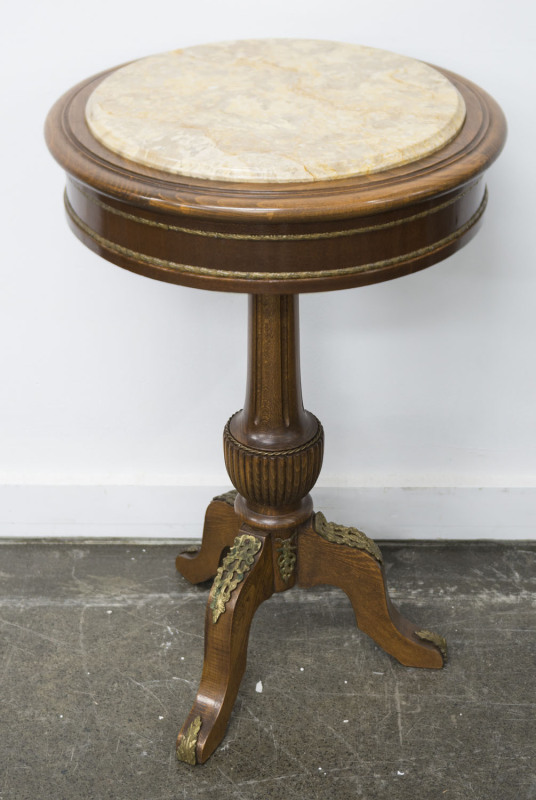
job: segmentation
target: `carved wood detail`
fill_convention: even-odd
[[[232,482],[238,491],[250,504],[284,509],[293,506],[311,490],[315,484],[321,469],[323,454],[323,430],[319,421],[317,432],[312,440],[299,448],[275,452],[255,450],[244,446],[231,435],[229,422],[224,429],[224,451],[226,467]]]

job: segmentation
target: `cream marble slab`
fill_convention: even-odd
[[[287,182],[335,179],[374,172],[414,161],[442,147],[459,132],[465,117],[465,102],[455,87],[439,72],[421,62],[378,49],[349,44],[311,40],[267,39],[208,44],[148,57],[115,71],[94,90],[86,106],[86,118],[92,134],[110,150],[141,164],[192,177],[230,181]]]

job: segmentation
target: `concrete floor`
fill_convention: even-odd
[[[174,800],[333,799],[338,800],[528,800],[536,797],[536,544],[390,544],[382,546],[392,598],[409,618],[448,637],[450,652],[448,667],[438,672],[403,668],[356,629],[347,597],[334,589],[294,590],[274,597],[259,610],[252,626],[248,666],[224,744],[204,766],[194,768],[175,761],[175,737],[194,698],[203,660],[203,619],[208,586],[192,587],[174,570],[174,555],[185,545],[30,542],[0,544],[2,643],[0,657],[2,728],[0,732],[0,797],[4,800]]]

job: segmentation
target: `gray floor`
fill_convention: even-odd
[[[536,797],[536,623],[536,544],[383,545],[392,597],[408,617],[447,636],[451,653],[447,668],[438,672],[403,668],[355,628],[349,601],[333,589],[295,590],[274,597],[258,611],[252,629],[247,670],[224,744],[204,766],[193,768],[175,761],[175,736],[193,701],[204,655],[202,632],[207,586],[192,587],[173,570],[177,545],[19,542],[0,545],[2,646],[0,657],[2,725],[0,732],[0,797],[4,800],[77,800],[175,800],[260,798],[438,800],[528,800]]]

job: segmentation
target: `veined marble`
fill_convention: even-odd
[[[92,92],[86,107],[86,120],[93,135],[107,148],[135,162],[185,176],[230,181],[288,182],[336,179],[375,172],[417,160],[442,147],[459,132],[465,117],[465,102],[455,87],[442,74],[421,62],[382,50],[350,44],[312,40],[270,39],[218,43],[187,48],[145,58],[113,72]]]

